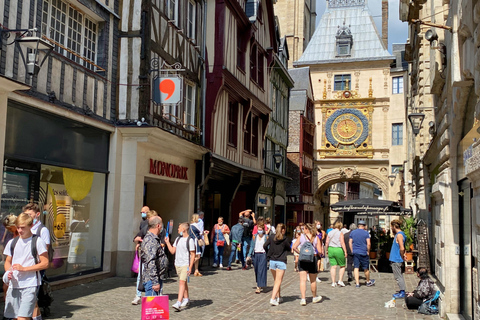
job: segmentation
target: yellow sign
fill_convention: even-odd
[[[64,236],[66,229],[66,222],[65,215],[63,214],[58,214],[55,219],[54,222],[53,226],[54,232],[55,237],[58,239],[62,238]]]

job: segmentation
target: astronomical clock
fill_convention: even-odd
[[[356,157],[373,158],[372,137],[372,123],[373,103],[374,99],[371,95],[372,92],[370,88],[368,98],[361,98],[356,91],[347,90],[335,92],[334,99],[326,99],[326,92],[324,92],[324,99],[320,101],[322,116],[322,142],[319,151],[320,158],[343,157]]]

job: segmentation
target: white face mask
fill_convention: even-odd
[[[319,229],[321,228],[321,225],[317,224],[316,228],[317,226],[317,229]]]

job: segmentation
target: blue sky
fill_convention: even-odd
[[[389,46],[388,50],[391,52],[392,43],[406,43],[408,35],[408,24],[400,21],[399,18],[399,0],[389,0]],[[382,22],[381,13],[381,0],[367,0],[368,6],[371,13],[376,24],[378,30],[381,35],[381,20]],[[326,0],[316,0],[317,24],[319,23],[320,19],[324,12],[326,8]]]

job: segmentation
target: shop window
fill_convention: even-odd
[[[234,101],[230,101],[228,107],[228,144],[233,147],[237,147],[237,143],[238,117],[238,102]]]
[[[403,93],[403,76],[398,76],[400,77],[393,77],[392,80],[392,93],[395,94],[399,94]]]
[[[351,75],[349,74],[345,74],[341,75],[335,75],[334,78],[334,91],[350,90],[351,86]]]
[[[53,267],[46,270],[48,277],[61,276],[85,271],[100,268],[102,263],[103,219],[104,214],[105,174],[46,165],[41,165],[39,192],[39,205],[43,209],[42,222],[50,231],[54,255]]]
[[[43,2],[42,15],[42,34],[56,42],[55,50],[61,54],[91,70],[95,69],[97,51],[98,31],[98,25],[84,13],[78,10],[74,7],[60,0],[49,0]]]
[[[403,124],[401,123],[395,123],[393,124],[392,125],[392,145],[402,145],[403,143]]]

